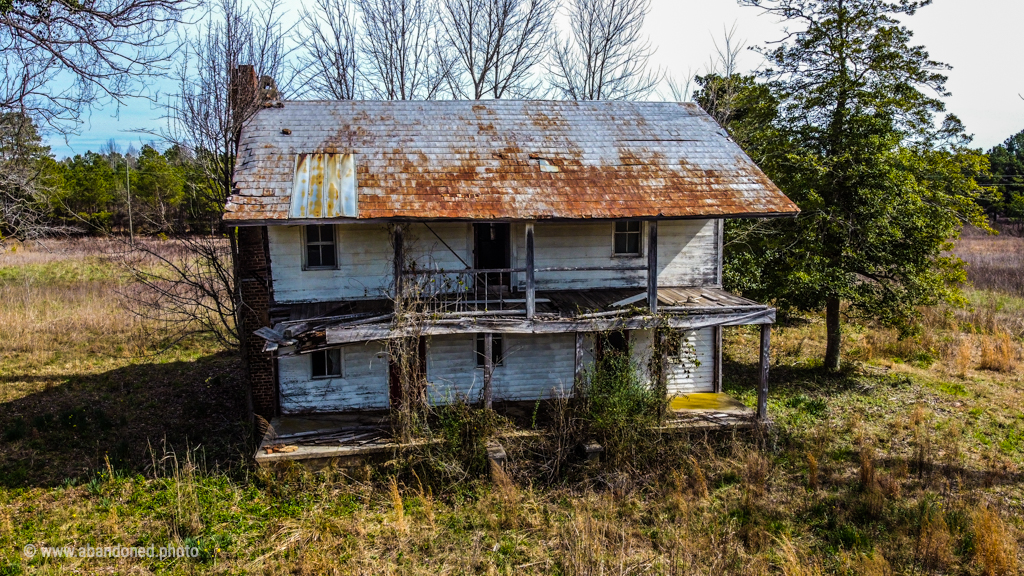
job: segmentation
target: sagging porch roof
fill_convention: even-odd
[[[429,320],[413,324],[416,335],[465,333],[550,333],[625,330],[660,327],[695,329],[707,327],[775,323],[775,309],[717,288],[705,287],[658,287],[658,298],[662,313],[655,317],[644,313],[646,293],[634,288],[545,291],[537,291],[537,312],[534,320],[512,311],[457,313],[445,314],[432,311],[427,314]],[[290,305],[279,307],[271,313],[278,320],[272,328],[263,328],[255,333],[274,345],[294,346],[297,353],[348,343],[383,339],[408,335],[393,325],[390,300],[364,300],[346,302]]]
[[[243,128],[234,180],[235,192],[227,201],[225,218],[238,224],[307,222],[312,217],[297,218],[294,207],[308,199],[292,197],[299,166],[313,154],[344,155],[344,160],[324,160],[355,167],[355,214],[338,199],[324,199],[322,219],[444,219],[513,220],[604,218],[675,218],[792,215],[799,211],[710,116],[693,103],[518,101],[294,101],[258,112]]]

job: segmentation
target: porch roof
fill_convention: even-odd
[[[428,320],[415,328],[420,335],[485,332],[505,333],[548,333],[646,328],[662,326],[680,329],[695,329],[711,326],[774,323],[775,309],[714,287],[658,287],[658,299],[662,315],[655,317],[645,313],[646,291],[640,288],[537,291],[537,314],[533,320],[525,319],[524,310],[511,309],[486,311],[483,304],[479,310],[461,310],[447,314],[431,312]],[[256,333],[275,345],[296,345],[299,353],[345,343],[382,339],[403,335],[402,331],[393,329],[391,316],[392,304],[391,300],[362,300],[343,302],[308,303],[280,306],[271,311],[274,329],[264,328]]]

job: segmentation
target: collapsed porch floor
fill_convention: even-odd
[[[432,441],[423,438],[404,444],[394,439],[386,410],[312,415],[288,415],[276,417],[272,420],[255,455],[256,464],[266,465],[289,461],[335,461],[340,464],[359,463],[376,455],[423,446]],[[755,411],[724,393],[695,393],[673,398],[669,404],[669,415],[658,431],[668,433],[702,430],[750,429],[758,425]],[[506,402],[495,405],[495,410],[510,419],[518,428],[517,433],[543,433],[531,428],[531,422],[536,416],[536,402]]]

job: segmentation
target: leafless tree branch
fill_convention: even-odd
[[[524,97],[535,93],[539,83],[530,83],[533,69],[546,57],[545,48],[550,41],[552,19],[556,9],[556,0],[442,0],[441,27],[445,41],[457,58],[453,74],[460,96],[475,99],[483,98]]]
[[[301,17],[302,36],[305,40],[303,44],[303,53],[297,58],[298,84],[304,87],[302,94],[320,98],[339,100],[350,100],[360,97],[357,80],[358,74],[357,50],[358,46],[355,26],[348,0],[314,0],[313,10],[304,8]]]
[[[59,133],[68,134],[75,130],[89,106],[99,100],[112,100],[122,105],[127,98],[144,94],[148,80],[166,73],[172,51],[165,41],[185,12],[195,6],[194,0],[56,0],[50,1],[14,0],[0,5],[0,65],[5,70],[0,82],[0,112],[15,111],[31,116]]]
[[[650,0],[569,0],[569,33],[564,38],[559,35],[556,39],[553,60],[549,67],[552,85],[562,97],[574,100],[614,100],[642,98],[651,93],[660,81],[661,73],[649,71],[648,62],[653,52],[650,42],[642,36],[643,21],[650,8]]]
[[[451,77],[454,58],[437,37],[437,6],[429,0],[355,0],[361,14],[364,28],[359,47],[365,66],[361,71],[370,92],[375,98],[387,100],[420,100],[437,98],[444,87],[453,92],[457,89]]]

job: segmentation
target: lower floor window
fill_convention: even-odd
[[[341,349],[335,348],[333,349],[321,350],[311,353],[312,373],[312,378],[342,377]]]
[[[503,358],[503,339],[501,334],[492,334],[492,366],[501,366]],[[476,366],[480,368],[484,367],[485,363],[485,334],[476,334]]]

